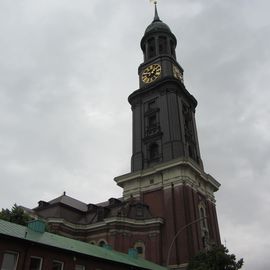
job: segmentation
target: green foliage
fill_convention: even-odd
[[[11,210],[7,209],[2,209],[2,211],[0,213],[0,219],[15,223],[22,225],[27,225],[27,224],[31,219],[31,217],[22,210],[24,209],[22,209],[15,204],[14,204]]]
[[[209,250],[202,252],[199,253],[193,257],[189,263],[187,270],[237,270],[241,268],[243,264],[243,258],[236,262],[236,256],[233,254],[229,254],[229,252],[227,248],[222,245],[220,246],[215,246],[213,247]]]

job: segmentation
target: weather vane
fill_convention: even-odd
[[[156,5],[157,4],[157,0],[150,0],[150,2],[155,4]]]

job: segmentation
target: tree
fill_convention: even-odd
[[[27,225],[27,224],[31,219],[31,217],[23,211],[23,209],[14,204],[11,210],[7,209],[2,209],[2,211],[0,213],[0,219],[15,223],[22,225]]]
[[[201,252],[196,255],[190,260],[187,270],[237,270],[241,268],[243,264],[243,258],[236,262],[236,256],[233,254],[229,254],[229,252],[227,248],[222,245],[220,246],[215,246],[210,249],[206,251]]]

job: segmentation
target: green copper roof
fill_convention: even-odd
[[[36,232],[29,228],[2,220],[0,220],[0,235],[4,235],[13,237],[37,243],[48,246],[54,247],[68,251],[78,253],[95,257],[107,260],[125,264],[140,268],[158,270],[164,270],[168,268],[160,266],[149,261],[143,259],[139,257],[137,258],[132,257],[126,254],[93,245],[83,242],[64,237],[54,234],[46,232],[42,233]]]

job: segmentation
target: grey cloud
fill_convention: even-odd
[[[131,150],[131,114],[127,96],[138,87],[137,67],[143,61],[139,43],[145,29],[153,17],[153,7],[146,2],[121,0],[105,1],[44,1],[1,1],[0,6],[0,141],[1,207],[10,207],[14,202],[30,207],[36,206],[38,200],[49,200],[65,191],[70,195],[88,203],[106,200],[110,197],[121,197],[121,191],[113,181],[113,177],[129,171]],[[161,19],[168,24],[178,39],[177,53],[179,61],[185,70],[185,83],[190,92],[198,99],[197,121],[201,152],[206,170],[220,181],[222,185],[216,196],[222,239],[226,238],[228,248],[246,261],[244,269],[266,269],[269,246],[268,228],[270,224],[269,213],[269,177],[270,173],[269,152],[270,147],[269,132],[269,66],[270,62],[269,43],[270,20],[268,15],[269,7],[268,1],[199,0],[187,1],[172,0],[159,2],[159,11]]]

